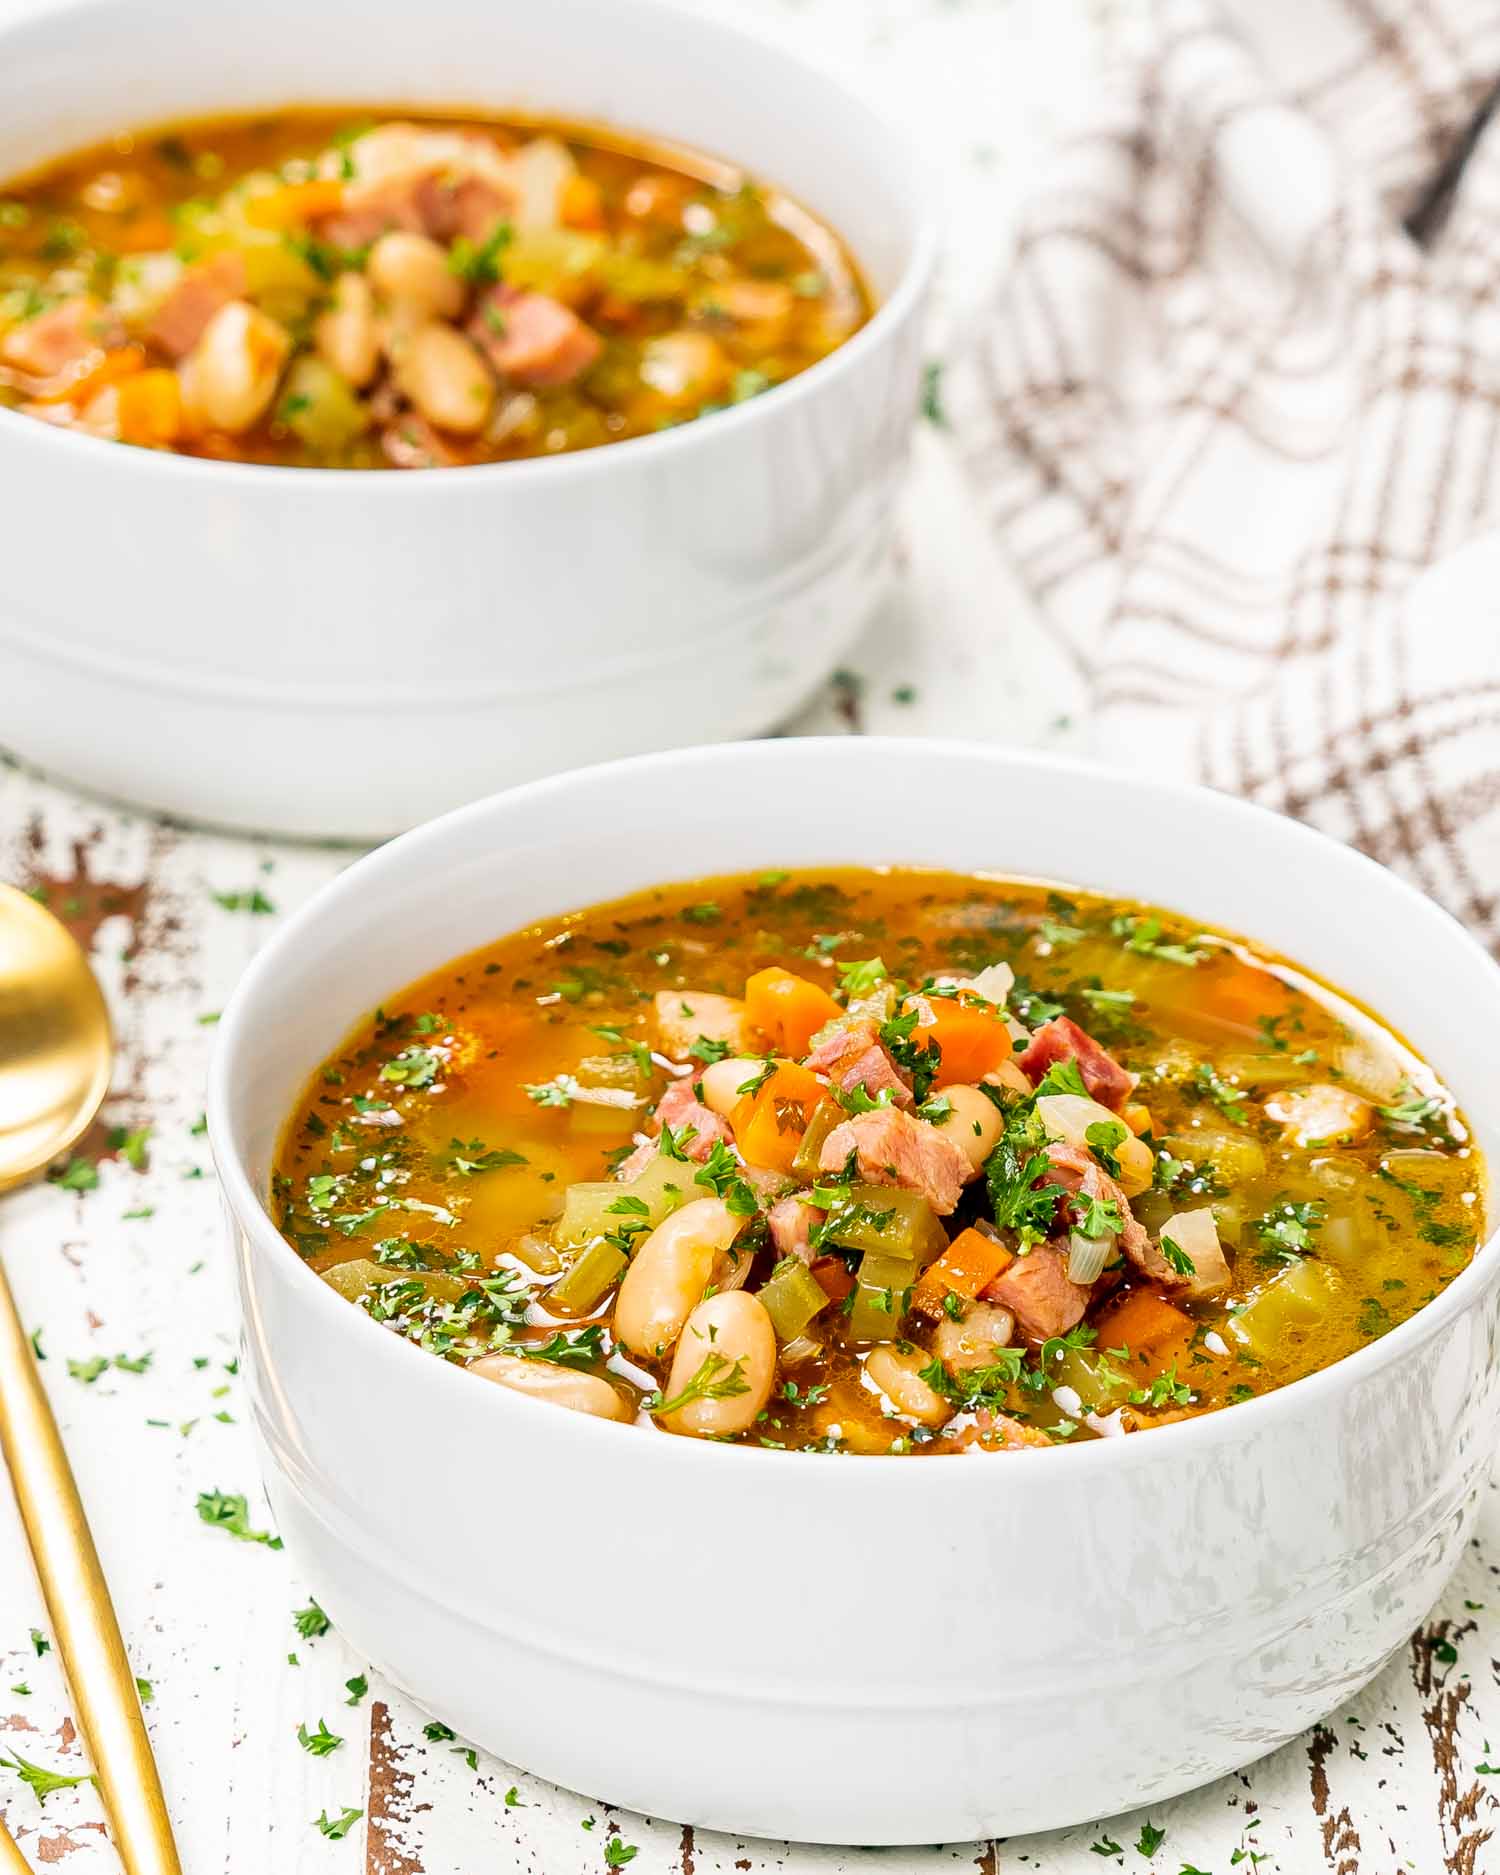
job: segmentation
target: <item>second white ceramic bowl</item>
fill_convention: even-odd
[[[237,1248],[249,1381],[274,1514],[302,1575],[357,1650],[460,1732],[518,1764],[604,1801],[741,1833],[878,1845],[963,1840],[1064,1825],[1170,1796],[1264,1755],[1349,1698],[1423,1618],[1461,1553],[1496,1443],[1500,1240],[1413,1319],[1339,1364],[1270,1395],[1188,1423],[1079,1448],[951,1458],[821,1457],[706,1444],[588,1419],[476,1381],[386,1332],[324,1285],[280,1237],[264,1208],[277,1134],[301,1084],[358,1018],[398,986],[511,929],[663,880],[771,866],[909,863],[1052,877],[1161,904],[1262,940],[1383,1012],[1451,1083],[1487,1153],[1496,1152],[1500,970],[1443,912],[1372,862],[1291,822],[1200,790],[963,745],[848,740],[765,743],[646,758],[533,784],[425,827],[355,865],[288,924],[248,973],[221,1024],[208,1118]]]
[[[103,444],[0,409],[0,484],[15,495],[0,573],[0,743],[82,785],[201,821],[302,835],[376,838],[513,781],[611,755],[759,732],[786,716],[830,670],[875,606],[890,559],[889,511],[917,401],[919,325],[934,249],[932,192],[908,139],[839,84],[764,41],[657,0],[274,0],[204,12],[198,0],[83,0],[0,30],[0,180],[112,133],[175,118],[299,103],[521,109],[613,124],[727,158],[799,199],[846,239],[881,302],[874,320],[834,355],[787,385],[709,420],[573,456],[451,471],[358,474],[231,465]]]

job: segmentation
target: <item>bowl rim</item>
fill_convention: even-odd
[[[895,144],[912,175],[913,231],[910,250],[892,290],[851,337],[793,377],[748,400],[711,414],[710,437],[729,435],[764,417],[765,406],[781,412],[858,368],[867,356],[890,342],[921,307],[937,265],[943,226],[936,170],[910,128],[821,59],[788,50],[768,34],[739,21],[704,16],[684,0],[618,0],[638,12],[656,15],[666,31],[694,30],[726,43],[726,56],[732,58],[734,45],[751,45],[810,76],[866,115],[883,148]],[[70,448],[83,444],[119,454],[140,473],[197,478],[207,473],[231,488],[238,477],[252,488],[286,482],[296,488],[350,484],[352,470],[227,461],[129,445],[40,421],[0,405],[0,440],[16,425],[17,438],[31,432],[35,448]],[[464,465],[431,474],[367,474],[357,477],[361,501],[388,483],[449,486],[455,474],[462,475],[461,487],[503,471],[515,483],[611,472],[617,452],[628,450],[628,462],[652,461],[703,446],[701,418],[650,433],[559,455]],[[129,0],[66,0],[39,13],[23,13],[0,23],[0,55],[30,31],[94,12],[128,10]]]
[[[470,823],[479,824],[502,802],[525,806],[583,785],[606,788],[612,776],[670,771],[706,762],[778,761],[789,752],[848,751],[851,737],[827,736],[728,742],[665,751],[572,769],[498,792],[421,824],[358,859],[317,891],[291,915],[242,974],[221,1016],[210,1067],[206,1106],[210,1146],[225,1203],[255,1256],[285,1257],[293,1285],[302,1284],[312,1309],[325,1309],[328,1332],[367,1332],[371,1357],[411,1361],[392,1370],[419,1386],[424,1365],[434,1387],[473,1386],[462,1369],[390,1334],[323,1283],[277,1229],[233,1142],[231,1123],[233,1085],[243,1034],[257,1023],[256,1005],[272,1005],[281,958],[296,951],[304,931],[346,902],[357,902],[365,879],[378,871],[402,870],[422,846]],[[1260,1428],[1374,1376],[1440,1333],[1500,1280],[1500,1224],[1491,1172],[1489,1229],[1468,1263],[1440,1293],[1389,1333],[1309,1375],[1227,1408],[1151,1429],[1148,1437],[1106,1438],[1057,1447],[1084,1477],[1089,1466],[1161,1463],[1250,1437]],[[1275,823],[1277,838],[1341,853],[1341,862],[1375,875],[1445,942],[1466,948],[1491,978],[1500,1001],[1500,964],[1446,909],[1364,853],[1298,820],[1192,782],[1131,773],[1131,784],[1153,790],[1164,804],[1187,797],[1212,796],[1218,812],[1250,831]],[[862,736],[853,740],[873,753],[931,751],[1021,772],[1032,781],[1050,774],[1070,774],[1108,785],[1121,778],[1119,767],[1078,757],[960,739]],[[647,1430],[564,1410],[500,1386],[490,1387],[492,1413],[520,1412],[519,1424],[564,1439],[614,1438]],[[727,1462],[745,1464],[823,1456],[665,1435],[635,1439],[644,1457],[678,1465]],[[931,1490],[967,1487],[939,1484],[939,1476],[971,1476],[970,1464],[907,1464],[907,1454],[828,1454],[859,1459],[839,1472],[899,1464],[929,1482],[900,1488]],[[1030,1455],[1031,1464],[1065,1462],[1055,1452],[1044,1462],[1038,1449]]]

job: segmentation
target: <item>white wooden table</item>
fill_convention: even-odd
[[[1440,1609],[1359,1701],[1248,1772],[1164,1807],[1043,1837],[908,1851],[824,1850],[728,1839],[610,1810],[422,1732],[428,1717],[376,1679],[350,1704],[366,1665],[332,1633],[304,1640],[292,1619],[308,1598],[284,1554],[205,1525],[195,1512],[202,1491],[245,1492],[254,1528],[266,1525],[235,1374],[236,1309],[200,1116],[213,1021],[247,960],[286,914],[349,861],[350,853],[174,831],[11,767],[0,769],[0,876],[38,889],[89,943],[119,1026],[119,1077],[89,1157],[103,1153],[92,1190],[42,1186],[4,1200],[3,1249],[69,1445],[138,1671],[152,1688],[148,1716],[190,1875],[306,1875],[341,1869],[372,1875],[579,1875],[628,1860],[632,1875],[852,1875],[852,1871],[1007,1871],[1318,1875],[1477,1875],[1500,1868],[1500,1502],[1487,1497],[1476,1541]],[[838,59],[924,125],[946,165],[959,246],[945,280],[947,325],[975,303],[1002,250],[1007,209],[1037,159],[1052,97],[1074,92],[1108,8],[1061,0],[715,0],[753,13],[819,56]],[[939,431],[923,430],[903,522],[903,570],[884,617],[796,728],[980,735],[1026,742],[1078,742],[1087,734],[1083,699],[976,522]],[[0,1488],[0,1752],[70,1776],[87,1772],[54,1654],[36,1652],[47,1625],[9,1498]],[[38,1800],[15,1772],[0,1766],[0,1809],[34,1869],[105,1875],[119,1870],[88,1782]],[[323,1721],[344,1741],[324,1758],[301,1749],[296,1729]],[[255,889],[274,910],[228,910],[214,896]],[[108,1128],[150,1129],[143,1146],[110,1155]],[[327,1840],[313,1819],[358,1810],[343,1838]],[[1089,1713],[1079,1712],[1079,1750],[1088,1750]]]

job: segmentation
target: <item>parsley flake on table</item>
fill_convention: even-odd
[[[350,1697],[344,1702],[349,1706],[357,1707],[368,1693],[368,1680],[365,1674],[357,1674],[344,1682]]]
[[[214,1490],[200,1493],[196,1502],[197,1515],[203,1522],[241,1541],[263,1545],[269,1549],[280,1550],[283,1546],[280,1537],[250,1527],[247,1500],[243,1494],[227,1494]]]
[[[275,913],[276,907],[256,885],[248,891],[212,892],[213,901],[223,909],[232,912],[245,912],[255,915],[270,915]]]
[[[293,1611],[292,1620],[297,1633],[305,1639],[321,1637],[329,1631],[330,1623],[328,1617],[314,1599],[306,1607]]]
[[[324,1720],[320,1718],[317,1730],[310,1732],[305,1722],[298,1724],[297,1737],[302,1747],[312,1755],[325,1758],[344,1743],[343,1737],[333,1733],[328,1729]]]
[[[638,1853],[638,1847],[624,1842],[617,1834],[610,1837],[605,1846],[605,1862],[608,1869],[617,1869],[623,1867],[635,1858]]]
[[[40,1805],[44,1804],[47,1798],[56,1792],[96,1781],[92,1774],[66,1775],[48,1770],[14,1752],[10,1757],[0,1754],[0,1765],[15,1771],[36,1796]]]
[[[1167,1831],[1164,1827],[1158,1827],[1148,1821],[1142,1825],[1135,1847],[1138,1854],[1145,1857],[1151,1857],[1166,1839]]]
[[[97,1166],[82,1157],[73,1156],[60,1171],[54,1167],[48,1174],[48,1180],[61,1189],[80,1194],[96,1189],[101,1181]]]
[[[346,1836],[353,1824],[363,1816],[363,1808],[347,1807],[342,1810],[337,1818],[330,1819],[325,1809],[314,1822],[314,1826],[319,1829],[322,1835],[331,1840],[339,1840]]]

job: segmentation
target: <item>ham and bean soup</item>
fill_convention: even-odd
[[[274,1174],[273,1209],[287,1238],[326,1282],[385,1328],[482,1379],[573,1410],[688,1436],[828,1453],[1002,1452],[1131,1433],[1250,1399],[1334,1362],[1409,1318],[1466,1266],[1484,1232],[1484,1170],[1450,1097],[1429,1068],[1367,1013],[1258,948],[1139,905],[1028,883],[926,872],[837,870],[714,879],[645,893],[526,929],[427,978],[375,1012],[311,1080],[288,1125]]]
[[[679,424],[752,398],[817,362],[863,325],[871,310],[858,273],[836,237],[793,202],[717,161],[569,125],[293,111],[126,135],[0,188],[0,406],[100,437],[199,456],[294,466],[414,468],[490,462],[586,448]]]

